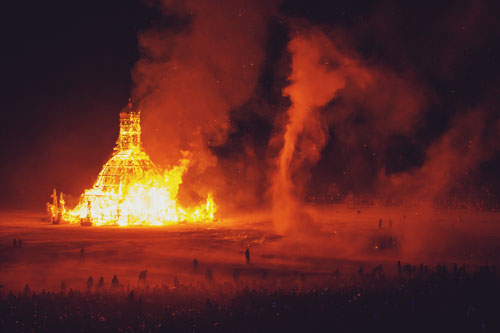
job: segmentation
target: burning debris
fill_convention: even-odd
[[[45,220],[53,224],[60,224],[63,220],[63,215],[66,210],[65,205],[65,201],[63,197],[63,193],[61,191],[58,199],[56,190],[54,189],[51,196],[52,200],[52,203],[46,202],[46,213]]]
[[[56,190],[52,195],[52,203],[47,203],[46,219],[54,224],[58,224],[64,221],[71,223],[79,223],[83,226],[92,225],[163,225],[174,222],[185,221],[190,222],[213,221],[216,207],[211,195],[207,196],[206,202],[196,207],[184,208],[177,203],[177,193],[183,177],[190,163],[187,152],[183,152],[183,157],[177,166],[163,172],[152,162],[142,146],[141,137],[140,111],[135,111],[130,100],[127,107],[120,114],[120,131],[113,154],[103,167],[93,187],[84,191],[77,206],[71,210],[66,210],[62,192],[58,200]]]

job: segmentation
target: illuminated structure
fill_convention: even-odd
[[[112,155],[104,165],[95,183],[92,188],[84,191],[77,206],[72,210],[66,211],[63,206],[55,204],[48,204],[47,209],[50,215],[62,215],[58,220],[85,225],[163,225],[174,222],[183,221],[192,222],[213,221],[216,208],[210,193],[207,197],[206,203],[190,208],[182,208],[177,203],[177,194],[183,175],[186,171],[190,162],[187,158],[180,160],[178,165],[169,170],[161,172],[154,164],[143,149],[141,139],[140,111],[135,111],[129,98],[128,106],[120,114],[120,132]]]
[[[113,156],[107,161],[100,173],[93,189],[87,190],[84,194],[87,200],[93,201],[104,193],[118,193],[123,186],[128,186],[134,181],[143,177],[148,173],[152,173],[159,174],[156,167],[142,148],[141,135],[140,111],[134,111],[130,99],[129,100],[128,107],[120,112],[120,130]]]

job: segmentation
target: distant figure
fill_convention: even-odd
[[[402,269],[400,260],[399,259],[397,263],[398,271],[399,272],[401,272]]]
[[[18,241],[18,247],[21,248],[22,248],[22,241],[20,238]]]
[[[198,265],[199,263],[197,259],[195,258],[194,258],[192,263],[193,267],[193,271],[196,273],[198,269]]]
[[[261,279],[263,279],[263,280],[267,278],[268,273],[267,270],[263,270],[261,275]]]
[[[390,218],[388,221],[389,224],[389,228],[392,228],[392,221]]]
[[[29,296],[31,295],[31,291],[30,288],[28,284],[26,284],[25,287],[24,292],[24,296]]]
[[[118,288],[119,286],[119,281],[116,274],[113,277],[112,281],[111,282],[112,287],[114,288]]]
[[[358,271],[358,274],[361,275],[365,272],[364,271],[362,267],[360,267]]]
[[[83,263],[85,262],[85,254],[84,247],[81,247],[80,254],[80,262]]]
[[[13,242],[13,247],[16,248],[18,247],[18,244],[16,239],[14,237]]]
[[[381,229],[383,221],[381,220],[383,219],[379,219],[378,225],[379,227],[379,229]]]
[[[89,278],[88,278],[86,286],[87,286],[87,290],[90,291],[92,289],[94,281],[92,277],[93,276],[89,276]]]
[[[238,269],[236,269],[233,271],[233,275],[232,273],[234,283],[238,283],[239,281],[240,273]]]
[[[177,276],[175,276],[173,280],[173,283],[176,288],[178,288],[180,286],[180,282]]]
[[[141,280],[145,282],[146,281],[147,273],[148,271],[146,270],[144,270],[140,272],[139,277],[139,281],[141,281]]]
[[[103,277],[100,277],[98,284],[98,287],[99,289],[104,288],[104,281]]]
[[[250,252],[248,247],[245,252],[246,264],[250,264]]]
[[[64,293],[62,294],[66,293],[67,289],[67,287],[64,281],[62,281],[61,284],[60,289],[61,287],[61,293]]]
[[[205,276],[206,280],[210,283],[213,283],[214,281],[213,273],[211,269],[209,268],[207,268],[205,272]]]
[[[382,264],[379,264],[379,265],[375,267],[372,271],[372,274],[376,276],[378,276],[382,274],[383,272]]]

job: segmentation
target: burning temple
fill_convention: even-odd
[[[107,161],[100,173],[93,189],[87,190],[84,194],[86,201],[94,201],[99,199],[103,193],[119,193],[122,187],[128,186],[138,179],[145,177],[147,173],[158,175],[159,173],[156,167],[142,148],[141,135],[140,111],[134,111],[130,99],[128,105],[120,114],[120,130],[113,156]]]
[[[206,203],[193,208],[181,208],[177,203],[177,192],[183,176],[190,161],[186,159],[181,160],[179,165],[165,172],[161,172],[151,160],[143,148],[141,140],[141,130],[140,111],[133,110],[133,106],[129,98],[129,104],[120,113],[120,131],[113,154],[105,164],[92,188],[84,191],[77,206],[72,210],[66,210],[62,194],[59,201],[54,191],[52,204],[47,203],[47,218],[54,223],[60,223],[65,221],[71,223],[80,223],[85,226],[92,225],[163,225],[171,222],[182,221],[205,221],[214,219],[215,205],[209,193]]]

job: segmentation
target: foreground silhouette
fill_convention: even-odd
[[[27,284],[23,293],[0,294],[0,321],[3,331],[99,331],[103,330],[148,331],[194,331],[226,331],[231,332],[272,331],[437,332],[500,332],[500,302],[500,281],[495,266],[484,266],[472,272],[468,272],[465,266],[454,265],[450,267],[439,265],[433,269],[423,265],[398,264],[395,275],[386,277],[382,264],[372,269],[361,269],[353,275],[345,275],[336,270],[322,281],[310,281],[304,273],[291,274],[289,281],[298,287],[285,287],[274,289],[261,288],[252,281],[245,281],[239,269],[233,272],[233,283],[216,283],[211,269],[207,268],[205,275],[208,285],[198,287],[183,285],[178,279],[174,279],[174,286],[161,286],[128,289],[118,288],[118,278],[114,276],[110,285],[105,285],[102,277],[99,281],[100,288],[94,292],[87,291],[94,284],[91,276],[83,288],[83,292],[62,286],[59,292],[33,292]]]

